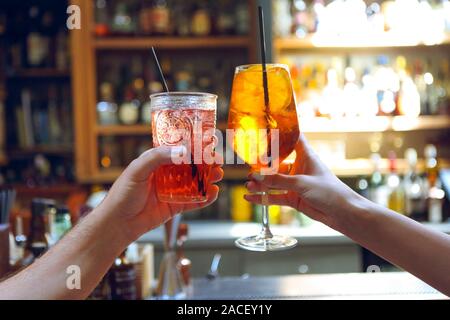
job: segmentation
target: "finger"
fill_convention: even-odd
[[[173,147],[165,146],[161,146],[147,150],[134,160],[130,164],[125,170],[124,174],[125,174],[131,179],[135,181],[142,181],[146,180],[151,173],[158,167],[164,164],[171,164],[174,157],[178,157],[183,154],[187,149],[183,146],[177,146]]]
[[[258,182],[254,180],[253,180],[246,182],[245,186],[248,190],[248,191],[252,193],[259,192],[265,192],[269,191],[269,188]]]
[[[309,189],[313,182],[312,177],[304,175],[289,175],[279,174],[269,175],[251,174],[251,179],[255,180],[265,186],[271,189],[289,190],[299,192]]]
[[[296,202],[296,196],[292,194],[268,194],[264,195],[258,194],[247,194],[243,197],[248,201],[256,204],[265,205],[276,205],[289,206],[295,208]]]
[[[211,171],[209,182],[211,183],[215,183],[222,180],[224,175],[224,172],[222,168],[220,167],[213,167]]]
[[[205,207],[209,205],[215,201],[217,199],[219,191],[219,187],[216,185],[210,185],[207,190],[207,201],[202,203],[196,203],[188,204],[184,206],[183,211],[189,211]]]

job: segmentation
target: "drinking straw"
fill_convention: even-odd
[[[151,49],[154,57],[155,63],[158,69],[160,77],[163,83],[165,91],[168,92],[169,92],[169,90],[163,73],[158,59],[154,48],[153,45]]]
[[[268,82],[267,78],[266,61],[266,53],[265,32],[263,20],[263,8],[260,6],[258,6],[259,18],[260,41],[260,49],[262,66],[262,70],[264,93],[264,99],[266,108],[270,107],[269,106]]]

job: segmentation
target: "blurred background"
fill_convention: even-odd
[[[279,0],[275,1],[201,0],[131,0],[15,1],[5,0],[0,3],[0,188],[13,188],[17,194],[8,219],[18,247],[25,249],[10,262],[17,267],[26,265],[60,238],[85,213],[95,206],[126,165],[152,144],[148,94],[163,91],[149,48],[155,45],[170,90],[211,92],[218,95],[217,127],[225,130],[234,66],[259,62],[257,18],[257,5],[264,6],[269,61],[288,64],[298,105],[300,128],[320,156],[345,183],[368,198],[439,230],[450,233],[450,173],[450,4],[449,0]],[[263,255],[239,250],[232,245],[235,238],[258,231],[261,209],[242,200],[248,168],[243,165],[224,166],[225,176],[218,201],[202,210],[185,214],[179,244],[192,276],[205,276],[214,254],[221,253],[220,273],[224,275],[267,275],[311,273],[360,272],[373,265],[389,271],[396,268],[341,235],[289,208],[270,206],[270,218],[275,232],[296,236],[300,243],[296,249]],[[158,228],[139,239],[140,246],[153,244],[156,273],[161,258],[163,230]],[[66,10],[73,3],[81,9],[81,30],[68,30]],[[51,199],[54,217],[50,218],[44,201],[31,201],[37,198]],[[43,245],[36,234],[47,240]]]

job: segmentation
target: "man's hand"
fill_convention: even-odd
[[[130,164],[116,181],[113,185],[104,201],[101,203],[100,208],[118,220],[127,238],[131,242],[147,231],[156,227],[170,219],[175,214],[208,206],[217,199],[219,188],[214,183],[220,181],[223,176],[223,171],[220,165],[213,165],[210,176],[209,183],[207,187],[207,201],[203,203],[193,204],[172,204],[159,201],[156,194],[156,189],[154,173],[160,165],[171,163],[171,157],[179,155],[185,151],[183,147],[171,147],[163,146],[148,150]]]

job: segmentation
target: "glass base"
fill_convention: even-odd
[[[257,251],[261,252],[268,251],[275,251],[286,250],[292,248],[296,246],[298,242],[295,238],[289,237],[287,236],[275,235],[271,238],[267,239],[257,235],[258,236],[253,236],[241,238],[235,241],[235,245],[240,248],[251,251]]]
[[[173,203],[181,204],[202,203],[206,202],[208,197],[204,196],[187,196],[179,195],[161,194],[157,194],[158,199],[162,202]]]

